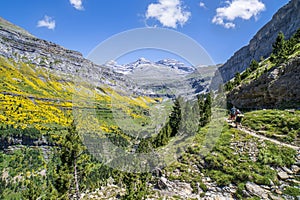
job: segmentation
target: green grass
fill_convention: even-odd
[[[202,149],[201,145],[206,131],[206,126],[195,139],[195,144],[187,149],[189,150],[180,158],[180,162],[173,163],[173,164],[165,169],[169,175],[168,179],[175,180],[189,180],[192,186],[197,182],[201,183],[201,177],[200,173],[194,173],[190,171],[193,165],[198,165],[204,160],[206,164],[202,170],[200,167],[200,172],[211,178],[220,186],[225,186],[233,183],[238,186],[238,196],[242,198],[242,190],[244,189],[246,181],[250,181],[260,185],[271,185],[272,183],[279,185],[277,173],[273,168],[277,166],[286,166],[288,167],[295,162],[296,151],[285,147],[280,147],[268,142],[263,142],[253,137],[234,128],[229,128],[226,124],[217,142],[210,153],[203,157],[201,154]],[[257,160],[252,160],[249,154],[249,149],[247,149],[250,144],[256,144],[257,152],[255,156]],[[242,152],[240,147],[232,148],[235,143],[240,143],[244,145]],[[175,176],[173,172],[178,169],[181,172]]]
[[[293,112],[285,110],[259,110],[245,113],[245,116],[243,120],[243,125],[252,129],[261,134],[271,138],[274,138],[280,141],[297,145],[300,145],[299,141],[300,127],[300,111],[293,111]]]

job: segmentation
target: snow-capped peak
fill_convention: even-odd
[[[130,74],[134,72],[134,70],[146,67],[160,67],[165,68],[165,67],[178,71],[176,72],[180,74],[183,73],[191,73],[195,71],[195,68],[191,67],[192,66],[187,66],[182,62],[178,61],[174,59],[164,59],[156,62],[152,62],[148,60],[145,58],[140,58],[136,61],[128,64],[122,65],[118,65],[116,61],[110,61],[104,65],[108,67],[113,69],[114,71],[125,74]]]

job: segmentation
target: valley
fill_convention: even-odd
[[[300,87],[300,38],[299,1],[292,0],[275,14],[273,19],[256,34],[248,46],[241,49],[224,64],[215,66],[189,66],[176,60],[167,58],[157,61],[151,61],[144,58],[121,66],[115,60],[102,65],[98,65],[83,57],[81,53],[70,50],[32,35],[25,30],[0,17],[0,199],[112,199],[139,200],[169,199],[203,199],[207,200],[230,199],[282,199],[291,200],[300,198]],[[237,128],[234,121],[229,119],[230,110],[234,105],[244,113],[241,125]],[[296,17],[291,27],[286,21]]]

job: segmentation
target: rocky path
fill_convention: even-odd
[[[275,144],[282,146],[288,147],[298,151],[299,149],[300,151],[300,147],[298,146],[296,146],[279,141],[271,138],[269,138],[265,136],[258,134],[253,130],[247,127],[242,126],[238,126],[238,130],[242,131],[254,137],[258,138],[262,140],[269,141]],[[230,121],[227,120],[227,122],[231,125],[229,126],[235,127],[235,124]]]

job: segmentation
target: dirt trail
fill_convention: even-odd
[[[252,136],[260,139],[269,141],[278,145],[288,147],[298,151],[300,150],[300,147],[285,143],[271,138],[266,137],[262,135],[256,133],[255,131],[243,126],[238,126],[238,128],[239,130],[244,132]],[[234,124],[229,121],[228,122],[231,126],[235,127],[235,124]]]

